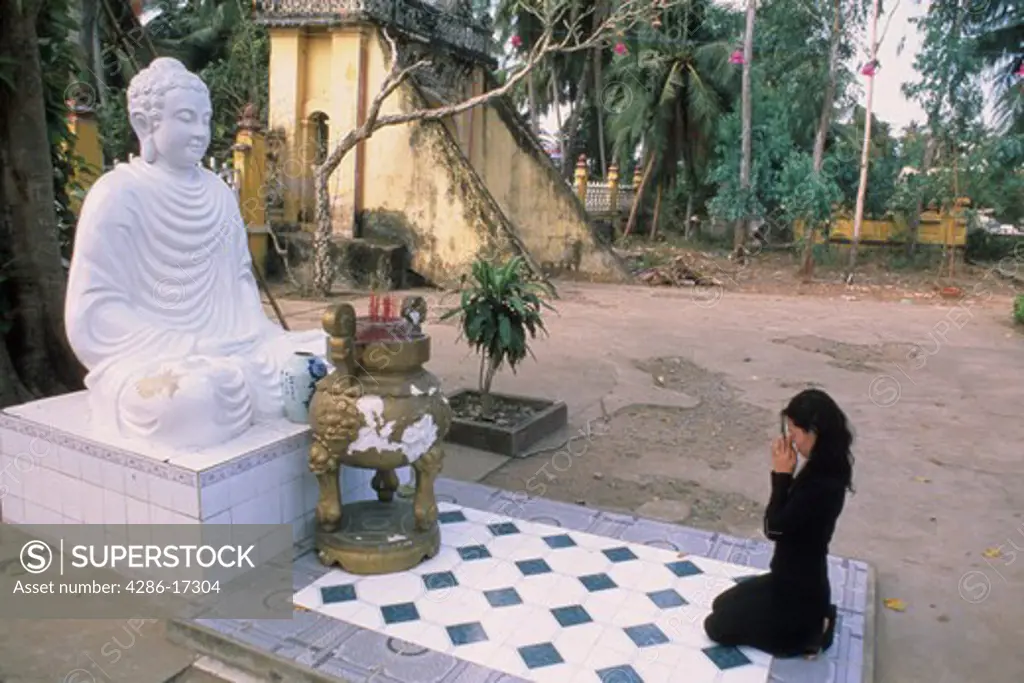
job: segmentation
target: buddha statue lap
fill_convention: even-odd
[[[234,192],[215,174],[200,166],[210,142],[211,102],[206,84],[175,59],[158,58],[131,80],[128,95],[129,120],[140,142],[141,156],[104,174],[88,192],[78,222],[66,301],[66,329],[73,351],[89,371],[86,380],[94,427],[176,448],[204,448],[239,436],[256,421],[283,416],[281,366],[297,350],[325,353],[325,332],[287,332],[266,317],[253,273],[245,227]]]

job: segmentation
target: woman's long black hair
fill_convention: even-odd
[[[816,435],[816,441],[805,466],[805,471],[815,477],[825,477],[839,480],[843,486],[853,492],[852,473],[854,460],[851,449],[853,436],[846,416],[833,399],[826,393],[818,389],[807,389],[793,397],[782,413],[798,427]]]

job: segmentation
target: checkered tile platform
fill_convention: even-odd
[[[335,619],[528,680],[567,683],[663,683],[685,680],[689,683],[766,683],[772,658],[754,649],[717,646],[705,637],[702,626],[714,597],[738,581],[761,572],[752,568],[496,514],[447,503],[441,503],[442,548],[438,556],[403,574],[359,577],[334,569],[294,595],[296,604]]]

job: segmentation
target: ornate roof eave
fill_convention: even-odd
[[[418,0],[253,0],[256,22],[267,27],[305,27],[309,26],[334,27],[364,23],[372,23],[392,29],[407,39],[427,44],[439,44],[461,57],[484,65],[493,70],[497,67],[497,61],[493,56],[493,39],[489,28]]]

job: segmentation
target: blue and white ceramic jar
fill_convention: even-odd
[[[311,352],[297,351],[282,369],[281,377],[285,415],[292,422],[304,424],[308,423],[308,416],[309,406],[315,391],[315,385],[319,380],[327,375],[328,369],[325,361]]]

